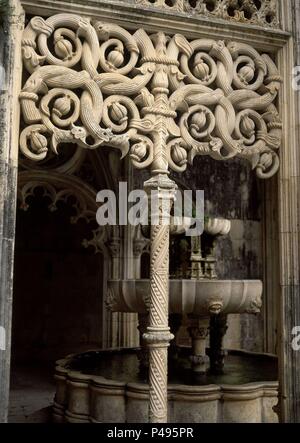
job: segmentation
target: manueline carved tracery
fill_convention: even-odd
[[[256,170],[259,177],[268,178],[278,171],[279,163],[277,152],[280,145],[282,125],[274,102],[280,87],[281,79],[276,66],[268,54],[260,53],[248,44],[201,39],[189,41],[182,35],[167,36],[162,32],[149,36],[144,29],[139,29],[132,34],[119,26],[98,21],[94,22],[80,16],[69,14],[57,14],[45,20],[40,17],[32,18],[24,33],[22,45],[24,65],[29,75],[20,95],[23,118],[26,124],[20,136],[20,147],[24,155],[33,160],[41,160],[45,158],[49,149],[57,154],[61,143],[75,143],[84,148],[95,149],[104,146],[110,146],[120,150],[123,156],[129,153],[134,166],[138,168],[151,167],[153,172],[164,173],[170,168],[178,172],[184,171],[188,163],[192,163],[195,156],[208,155],[217,160],[227,160],[236,156],[247,159]]]

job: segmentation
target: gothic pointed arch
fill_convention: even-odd
[[[88,223],[95,219],[96,209],[97,211],[96,194],[94,189],[77,177],[72,175],[61,174],[57,172],[46,172],[35,170],[37,171],[24,171],[19,174],[18,189],[18,199],[22,210],[27,211],[30,205],[30,197],[34,197],[37,189],[42,187],[43,191],[43,197],[49,199],[50,202],[48,206],[49,211],[53,212],[57,210],[59,202],[67,203],[70,201],[75,214],[70,217],[70,223],[75,224],[82,218]],[[106,244],[109,238],[109,227],[103,227],[100,229],[98,228],[92,233],[97,242],[97,252],[101,251],[105,256],[109,253]],[[83,245],[88,246],[89,244],[87,239],[83,239]]]

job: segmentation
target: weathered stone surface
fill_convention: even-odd
[[[17,180],[18,136],[18,127],[14,123],[19,120],[18,96],[21,82],[20,73],[21,69],[20,46],[24,18],[18,2],[10,1],[4,13],[1,14],[0,29],[0,65],[4,68],[5,82],[0,87],[0,187],[1,191],[0,202],[0,318],[0,326],[5,329],[6,342],[4,350],[0,350],[0,422],[7,421],[10,370],[12,304],[13,266],[14,242],[15,215]]]

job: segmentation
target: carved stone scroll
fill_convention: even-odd
[[[20,145],[22,153],[33,160],[44,160],[49,149],[57,153],[61,143],[75,143],[84,148],[93,149],[106,145],[119,149],[123,156],[129,152],[133,165],[138,168],[150,167],[157,172],[166,171],[170,168],[178,172],[184,171],[197,155],[208,155],[217,160],[225,160],[236,156],[249,160],[260,178],[268,178],[278,170],[279,162],[277,152],[281,142],[281,122],[275,103],[281,80],[277,67],[268,54],[261,54],[248,44],[200,39],[189,41],[182,35],[177,34],[170,38],[161,32],[150,36],[141,28],[133,34],[114,24],[96,22],[71,14],[57,14],[45,20],[40,17],[33,17],[25,30],[23,38],[23,57],[25,68],[30,75],[23,88],[20,97],[23,118],[26,124],[21,134]]]

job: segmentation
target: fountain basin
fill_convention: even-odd
[[[71,355],[57,362],[55,377],[57,386],[53,412],[54,422],[87,423],[99,423],[103,422],[114,423],[143,423],[148,421],[149,386],[139,375],[135,350],[120,350],[118,351],[93,351],[83,354]],[[217,377],[208,376],[205,385],[203,379],[198,383],[191,385],[190,372],[183,367],[179,371],[170,366],[170,372],[168,389],[169,423],[275,423],[279,421],[273,409],[277,402],[278,389],[276,360],[269,356],[241,353],[241,355],[230,355],[228,362],[228,374]],[[256,380],[249,383],[249,379]]]
[[[175,314],[188,314],[198,316],[204,316],[221,312],[225,314],[244,313],[256,314],[260,311],[262,300],[262,282],[258,280],[212,280],[208,279],[194,280],[175,280],[169,280],[169,312]],[[108,280],[108,288],[107,305],[113,312],[130,312],[145,313],[149,310],[150,298],[150,280],[143,279],[137,280]]]

